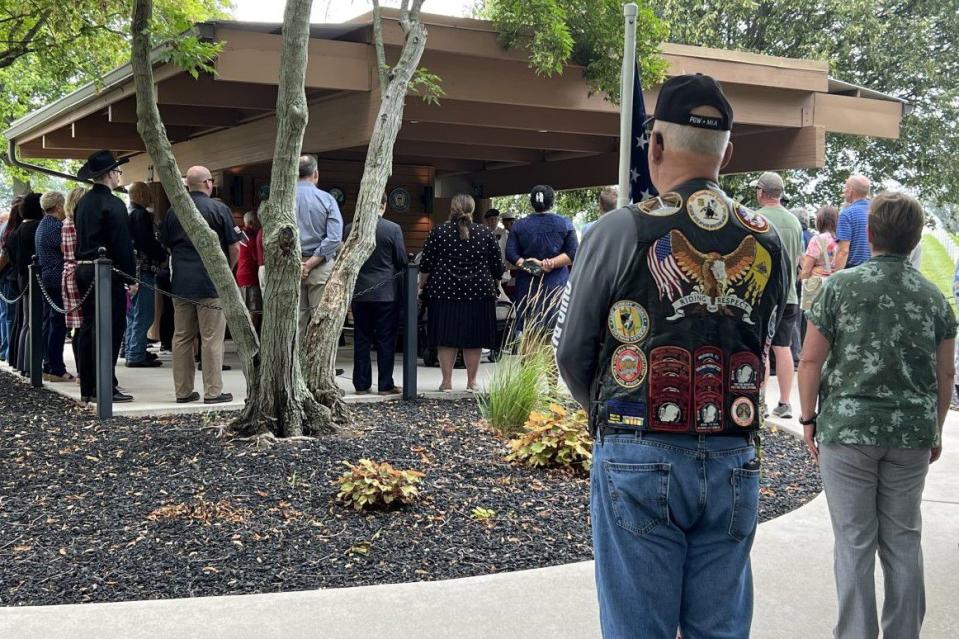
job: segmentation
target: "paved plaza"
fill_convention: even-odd
[[[562,566],[454,580],[274,594],[0,609],[0,637],[15,639],[184,639],[200,637],[207,639],[303,639],[385,636],[401,639],[584,639],[599,637],[592,561]],[[753,553],[756,602],[752,637],[760,639],[815,639],[830,636],[835,610],[832,570],[832,536],[824,496],[819,496],[806,506],[759,526]],[[923,502],[924,540],[928,608],[923,639],[953,639],[959,626],[959,609],[955,606],[956,576],[959,572],[959,432],[959,413],[951,412],[947,422],[943,458],[930,470]],[[798,434],[799,424],[793,420],[777,422],[778,426]]]

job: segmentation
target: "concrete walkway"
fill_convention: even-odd
[[[238,356],[233,352],[226,352],[224,361],[233,368],[222,373],[224,389],[235,397],[232,402],[215,405],[204,405],[201,401],[184,404],[176,404],[172,376],[172,362],[167,355],[163,360],[163,366],[155,368],[127,368],[123,359],[118,360],[116,373],[120,386],[135,398],[134,402],[114,405],[114,414],[118,416],[148,416],[193,413],[242,409],[246,398],[246,388]],[[419,395],[430,398],[456,399],[469,396],[466,392],[466,370],[454,369],[453,381],[454,393],[438,393],[442,375],[439,368],[420,365],[417,372]],[[357,396],[352,383],[352,347],[340,349],[336,366],[345,370],[337,379],[338,385],[343,389],[349,402],[380,401],[377,395]],[[78,402],[81,396],[79,384],[43,382],[46,388]],[[77,370],[71,347],[67,345],[63,354],[67,370],[75,374]],[[395,359],[394,380],[397,385],[403,385],[402,354]],[[195,389],[203,395],[202,372],[196,371]],[[479,377],[481,382],[493,367],[485,362],[481,365]],[[8,364],[0,361],[0,370],[12,371]],[[374,353],[372,365],[375,385],[376,357]]]
[[[179,639],[364,638],[381,636],[402,639],[583,639],[599,637],[591,561],[565,566],[457,580],[291,593],[122,603],[0,609],[0,637],[12,639]],[[832,576],[832,533],[822,495],[803,508],[760,526],[753,552],[756,594],[753,637],[761,639],[816,639],[828,637],[836,612]],[[953,639],[959,631],[959,608],[956,603],[959,567],[959,414],[951,412],[946,428],[944,457],[930,471],[923,504],[925,561],[928,607],[923,639]],[[798,433],[798,423],[793,420],[778,425]]]

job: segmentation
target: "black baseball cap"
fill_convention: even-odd
[[[733,123],[733,111],[719,83],[711,77],[703,74],[688,74],[670,78],[661,87],[653,117],[646,121],[648,125],[653,119],[693,127],[721,131],[731,131]],[[720,112],[720,117],[692,114],[693,110],[704,106],[714,108]]]

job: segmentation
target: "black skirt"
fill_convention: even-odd
[[[495,299],[490,298],[472,301],[454,301],[430,299],[427,311],[428,337],[430,346],[468,349],[493,348],[496,340]]]

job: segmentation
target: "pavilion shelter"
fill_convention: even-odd
[[[420,249],[432,224],[447,217],[449,198],[462,191],[482,199],[525,192],[534,184],[547,183],[560,190],[617,183],[619,108],[600,94],[590,93],[581,68],[570,64],[562,75],[544,78],[530,68],[526,50],[504,50],[490,22],[424,14],[429,36],[421,64],[441,78],[444,95],[436,105],[408,96],[388,190],[401,194],[389,215],[403,227],[411,252]],[[681,45],[662,44],[669,75],[697,72],[713,75],[723,85],[735,111],[734,158],[727,172],[823,167],[827,132],[896,139],[909,106],[899,99],[829,78],[827,63]],[[201,36],[224,46],[215,63],[216,72],[194,78],[155,55],[157,101],[180,169],[201,163],[215,173],[218,195],[239,215],[257,205],[269,178],[276,128],[275,112],[282,40],[281,25],[217,21],[198,25]],[[306,85],[309,119],[303,150],[319,155],[321,188],[342,193],[344,218],[351,219],[380,97],[370,13],[347,23],[312,25]],[[97,149],[110,148],[131,161],[124,169],[124,182],[154,180],[152,163],[137,132],[134,84],[129,64],[106,75],[98,86],[89,85],[13,123],[6,133],[15,161],[28,162],[33,158],[82,159]],[[397,59],[403,38],[396,10],[383,9],[383,32],[388,62]],[[659,87],[646,89],[647,109],[652,111]]]

